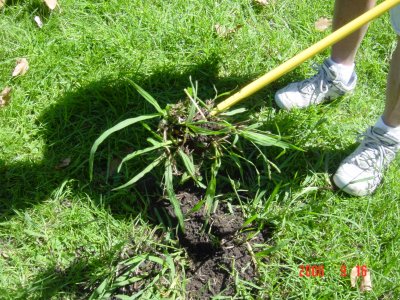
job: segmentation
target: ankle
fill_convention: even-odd
[[[384,130],[395,137],[400,140],[400,125],[391,126],[395,124],[392,124],[386,121],[386,120],[384,117],[384,116],[379,117],[379,118],[374,126],[380,128]]]
[[[331,57],[327,59],[328,64],[334,67],[337,72],[338,79],[339,79],[344,83],[348,83],[350,80],[353,74],[355,68],[355,64],[353,63],[348,65],[348,64],[337,63],[337,62],[332,59],[332,57]]]

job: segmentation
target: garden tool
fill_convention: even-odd
[[[298,54],[264,75],[249,84],[228,98],[217,105],[211,112],[212,115],[216,115],[227,110],[238,103],[245,99],[292,70],[310,58],[348,36],[352,33],[389,10],[395,6],[400,4],[400,0],[387,0],[366,12],[347,24],[332,33],[326,37]]]

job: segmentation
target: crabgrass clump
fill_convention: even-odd
[[[204,196],[194,208],[194,212],[205,205],[206,212],[210,213],[216,190],[217,178],[223,159],[232,160],[241,172],[243,162],[250,164],[255,169],[259,182],[260,174],[255,165],[245,157],[241,144],[240,139],[246,140],[255,148],[268,166],[273,165],[258,146],[273,146],[283,148],[297,148],[287,142],[283,141],[281,137],[259,129],[261,123],[250,124],[246,122],[235,124],[220,116],[211,113],[216,99],[203,101],[197,96],[198,87],[192,83],[191,88],[185,89],[186,99],[175,104],[169,104],[162,110],[157,101],[148,93],[135,83],[131,82],[137,91],[156,109],[157,113],[126,119],[107,130],[95,141],[90,152],[90,175],[92,179],[94,156],[98,147],[108,136],[117,131],[136,123],[141,123],[151,133],[151,137],[147,138],[150,147],[136,150],[124,157],[118,167],[118,173],[123,164],[130,160],[144,155],[149,162],[147,166],[128,181],[113,190],[118,190],[132,185],[156,167],[163,165],[164,169],[163,184],[168,198],[174,208],[175,214],[183,230],[184,220],[180,205],[175,193],[175,177],[181,183],[192,180],[196,186],[205,190]],[[144,121],[159,118],[158,127],[154,130]],[[228,114],[232,115],[244,111],[239,109]]]

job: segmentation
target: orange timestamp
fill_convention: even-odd
[[[301,277],[324,277],[325,274],[324,269],[324,265],[301,265],[299,266],[300,270],[299,275]]]
[[[325,270],[324,265],[300,265],[299,268],[299,277],[324,277],[325,275]],[[367,273],[368,270],[366,265],[358,265],[354,268],[356,271],[356,276],[360,277],[360,276],[364,277],[368,274]],[[342,277],[346,277],[349,275],[347,270],[347,266],[343,264],[342,264],[340,268],[340,276]]]

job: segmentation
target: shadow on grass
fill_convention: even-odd
[[[138,94],[125,78],[135,81],[159,101],[162,107],[169,103],[175,103],[184,97],[183,89],[190,85],[189,76],[199,81],[199,94],[202,99],[213,98],[215,94],[213,88],[214,84],[220,93],[231,90],[248,83],[254,78],[242,77],[218,78],[218,57],[211,58],[181,72],[170,70],[160,70],[147,77],[140,74],[122,74],[118,79],[108,78],[90,84],[67,94],[55,104],[49,107],[38,119],[39,125],[43,128],[40,134],[46,145],[43,159],[40,163],[22,162],[0,162],[0,221],[9,219],[16,211],[32,207],[51,197],[52,193],[66,180],[75,179],[79,187],[93,199],[106,199],[104,203],[116,217],[127,217],[141,213],[146,218],[149,204],[147,199],[156,197],[160,198],[162,192],[157,180],[162,174],[154,174],[141,182],[136,188],[143,196],[136,197],[139,202],[127,195],[133,192],[110,193],[111,188],[125,181],[124,177],[114,174],[112,170],[115,158],[121,157],[134,148],[142,148],[147,139],[147,131],[138,125],[122,131],[112,136],[99,150],[95,160],[95,178],[91,185],[88,181],[88,165],[89,151],[95,139],[103,132],[118,122],[130,117],[155,112]],[[278,181],[290,181],[294,173],[306,175],[309,166],[315,170],[325,171],[325,165],[321,164],[318,155],[328,156],[335,160],[343,154],[336,151],[323,154],[316,148],[312,155],[302,154],[293,158],[296,162],[296,170],[289,161],[290,169],[266,182],[265,189],[271,192]],[[38,276],[33,282],[48,281],[50,296],[58,291],[69,291],[72,285],[83,280],[84,272],[88,272],[88,267],[78,264],[58,274],[52,269]],[[259,107],[272,105],[273,93],[277,88],[297,78],[296,72],[264,90],[242,104],[252,112]],[[277,149],[269,149],[272,158],[279,153]],[[138,168],[147,164],[140,160],[134,167]],[[296,121],[288,117],[287,121],[295,126]],[[249,159],[255,158],[256,153],[249,153]],[[61,166],[66,159],[70,162],[65,166]],[[249,114],[243,114],[240,118],[246,118]],[[95,266],[95,261],[87,264]],[[64,281],[68,284],[58,284]]]
[[[114,254],[120,251],[121,246],[116,246],[114,251],[110,251],[99,257],[99,256],[94,253],[79,253],[80,249],[77,250],[75,254],[75,258],[66,269],[56,265],[42,271],[33,281],[33,282],[28,289],[19,291],[18,299],[30,299],[34,294],[36,299],[51,299],[58,296],[61,290],[66,297],[70,296],[76,299],[87,299],[89,295],[93,292],[93,288],[100,284],[98,277],[93,276],[102,266],[111,264],[116,255]],[[88,286],[88,282],[94,283],[90,286]]]
[[[125,78],[135,81],[159,101],[162,107],[169,103],[175,103],[184,97],[183,89],[190,86],[189,78],[199,81],[199,94],[202,99],[214,98],[215,94],[213,87],[215,85],[219,93],[234,90],[250,81],[252,79],[240,77],[218,78],[218,57],[213,57],[189,68],[181,72],[170,70],[161,70],[148,77],[140,74],[121,74],[120,78],[106,78],[65,94],[65,96],[49,107],[44,112],[38,119],[38,126],[42,128],[37,138],[44,140],[45,148],[43,158],[39,163],[26,161],[9,163],[0,160],[0,220],[7,218],[14,213],[14,209],[22,209],[30,207],[47,199],[56,188],[64,181],[70,179],[77,179],[82,186],[89,183],[88,165],[89,151],[96,138],[107,129],[124,119],[144,114],[154,113],[154,109],[139,95]],[[109,175],[109,169],[113,167],[113,158],[120,157],[135,148],[140,148],[146,141],[148,134],[141,126],[137,125],[112,135],[100,148],[95,158],[94,181],[88,188],[94,194],[104,193],[117,185],[123,178]],[[249,110],[266,105],[262,98],[270,98],[271,89],[266,89],[244,104]],[[67,166],[62,166],[66,158],[69,162]],[[246,112],[240,118],[247,118]]]
[[[0,203],[1,219],[7,218],[16,209],[23,209],[34,205],[44,200],[65,180],[72,178],[77,179],[84,184],[88,183],[88,163],[89,151],[95,139],[105,130],[120,121],[126,118],[152,112],[152,110],[124,78],[121,74],[121,78],[115,79],[106,78],[65,94],[63,98],[58,100],[56,104],[50,106],[38,119],[38,124],[42,129],[38,138],[44,139],[45,147],[43,159],[38,163],[24,161],[7,163],[0,160]],[[143,80],[139,73],[129,77],[153,93],[152,94],[163,103],[176,102],[182,95],[182,89],[189,84],[189,74],[196,78],[215,78],[217,60],[213,59],[202,63],[180,74],[162,70]],[[121,149],[143,144],[143,130],[137,127],[117,134],[108,141],[108,149],[102,148],[96,159],[96,180],[100,181],[99,177],[103,177],[108,158]],[[105,179],[100,186],[95,186],[91,192],[98,193],[110,188]],[[67,158],[71,160],[67,167],[63,167],[59,164]]]

